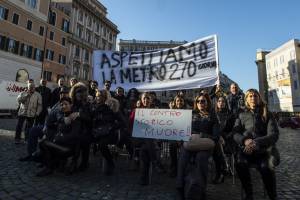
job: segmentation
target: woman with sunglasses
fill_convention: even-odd
[[[171,160],[170,167],[170,177],[176,177],[177,173],[177,159],[178,161],[177,154],[178,148],[180,147],[180,143],[177,141],[170,141],[169,146],[170,156]],[[170,107],[170,109],[187,109],[187,105],[185,100],[183,96],[181,95],[177,95],[173,98],[175,99],[169,103]]]
[[[211,154],[211,150],[191,151],[184,149],[186,148],[181,148],[180,156],[178,164],[177,184],[178,198],[183,200],[188,199],[195,199],[202,200],[206,199],[207,173],[208,175],[208,160]],[[192,134],[199,134],[201,138],[208,138],[218,141],[219,127],[218,121],[216,118],[214,112],[211,112],[211,101],[208,94],[201,94],[195,98],[194,106],[194,110],[192,118]]]
[[[225,96],[221,96],[216,99],[215,110],[216,116],[218,120],[220,127],[220,138],[214,149],[213,158],[215,163],[216,173],[215,177],[213,180],[213,184],[218,184],[224,182],[225,175],[228,169],[226,169],[227,166],[225,158],[225,152],[227,152],[231,154],[235,152],[235,146],[236,146],[233,140],[232,133],[232,129],[234,125],[235,119],[234,117],[229,110],[226,102],[226,98]]]
[[[269,197],[272,200],[277,199],[276,188],[276,181],[275,177],[274,166],[279,164],[278,156],[275,160],[272,154],[274,152],[279,152],[275,148],[275,144],[277,141],[279,136],[279,132],[276,121],[271,114],[267,110],[267,106],[263,101],[258,91],[254,89],[250,89],[246,92],[245,99],[245,105],[246,109],[245,112],[239,114],[239,116],[236,120],[234,128],[234,139],[239,145],[241,147],[237,155],[237,159],[236,170],[246,194],[245,200],[253,200],[253,191],[249,169],[250,165],[254,165],[260,173]]]

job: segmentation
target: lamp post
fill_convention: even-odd
[[[51,10],[51,0],[49,0],[48,11],[47,19],[46,24],[45,33],[44,42],[43,49],[42,62],[41,77],[39,78],[43,78],[44,66],[46,51],[47,38],[48,34],[48,26],[50,18],[50,14],[52,13]]]

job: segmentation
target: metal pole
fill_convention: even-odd
[[[48,30],[49,18],[51,11],[51,0],[49,0],[48,10],[48,14],[47,19],[45,31],[44,43],[43,52],[42,65],[41,74],[40,78],[43,78],[44,66],[45,59],[46,53],[46,46],[47,42]]]

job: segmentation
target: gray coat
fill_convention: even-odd
[[[259,114],[254,113],[250,111],[246,111],[238,115],[240,116],[236,119],[235,124],[233,130],[235,134],[234,135],[234,139],[240,146],[244,146],[244,141],[247,139],[252,139],[256,142],[257,150],[265,151],[266,150],[270,147],[275,145],[279,137],[279,132],[278,127],[276,121],[270,112],[269,114],[268,112],[267,120],[263,121]]]

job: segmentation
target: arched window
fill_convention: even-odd
[[[73,64],[73,76],[76,76],[74,77],[79,78],[80,72],[80,63],[76,61],[74,61]]]
[[[82,78],[85,80],[89,80],[89,65],[86,65],[86,63],[83,67],[83,74]]]
[[[29,74],[28,74],[27,70],[23,69],[21,69],[17,71],[16,78],[16,82],[26,83],[27,82],[29,78]]]

